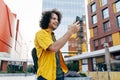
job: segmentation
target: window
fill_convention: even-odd
[[[98,23],[97,22],[97,15],[93,15],[92,18],[92,24]]]
[[[112,36],[110,35],[106,37],[107,42],[109,45],[109,47],[113,46]]]
[[[95,12],[96,10],[96,3],[93,3],[91,6],[91,12]]]
[[[101,46],[102,45],[106,42],[105,38],[101,38],[100,41]]]
[[[96,71],[97,70],[96,65],[96,58],[92,58],[93,66],[92,64],[93,68],[93,71]]]
[[[112,69],[110,70],[115,71],[120,71],[120,63],[112,63],[113,66],[111,67]]]
[[[96,50],[100,49],[99,48],[99,40],[96,40],[94,41],[95,49]]]
[[[105,38],[101,38],[100,41],[100,49],[103,49],[104,47],[104,43],[106,42]]]
[[[120,1],[117,1],[116,4],[116,12],[119,12],[120,10]]]
[[[94,30],[94,36],[97,36],[98,34],[98,27],[93,28]]]
[[[110,21],[106,21],[108,22],[103,23],[103,26],[104,32],[108,32],[111,31]]]
[[[120,27],[120,16],[117,16],[117,21],[119,29]]]
[[[107,0],[102,0],[102,5],[103,7],[106,3],[107,5]]]
[[[103,18],[104,19],[108,17],[109,17],[109,15],[108,8],[106,8],[102,10],[102,14]]]

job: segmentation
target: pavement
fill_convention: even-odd
[[[26,74],[28,75],[22,74],[0,74],[0,80],[36,80],[36,75],[32,74]]]

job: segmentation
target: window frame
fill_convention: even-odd
[[[94,34],[94,36],[97,36],[98,34],[98,27],[97,26],[93,28]]]
[[[113,42],[112,35],[108,35],[107,37],[106,35],[106,40],[109,45],[109,47],[113,46]]]
[[[96,3],[92,3],[94,4],[91,4],[91,13],[95,12],[96,10]]]
[[[105,33],[111,31],[111,28],[110,21],[107,21],[103,23],[104,34]],[[108,25],[109,25],[109,26],[108,27]]]
[[[120,15],[116,17],[117,20],[117,24],[120,29]]]
[[[92,16],[92,24],[96,24],[97,22],[97,15],[96,14]]]
[[[102,18],[105,19],[109,17],[109,13],[108,6],[106,9],[105,7],[102,11]],[[106,11],[107,11],[107,12],[106,13]]]
[[[95,40],[94,41],[94,50],[98,50],[99,48],[99,39]]]
[[[106,5],[108,2],[108,0],[101,0],[102,6]]]
[[[120,1],[119,0],[116,2],[115,3],[116,12],[119,12],[120,10]]]
[[[106,42],[106,38],[104,37],[103,37],[99,39],[100,43],[100,49],[103,49],[104,47],[104,43]]]

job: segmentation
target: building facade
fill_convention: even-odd
[[[90,47],[91,52],[94,51],[100,50],[104,49],[104,43],[108,43],[109,47],[109,48],[113,48],[119,46],[120,44],[120,1],[118,0],[88,0],[87,8],[88,10],[88,24],[90,32]],[[105,56],[103,55],[104,56],[95,57],[91,59],[89,59],[89,63],[92,65],[89,70],[92,71],[94,71],[96,66],[97,66],[99,71],[103,71],[103,69],[106,70],[105,65],[106,67],[105,62]],[[114,60],[120,60],[120,50],[117,50],[113,52],[110,52],[110,55],[111,61]],[[111,63],[111,70],[114,71],[120,71],[120,67],[119,65],[120,63]],[[95,63],[90,63],[93,62]]]
[[[83,23],[82,21],[82,26],[80,27],[83,27],[82,31],[84,31],[80,33],[80,32],[77,33],[72,35],[68,42],[68,51],[71,52],[73,51],[73,53],[76,52],[76,54],[80,54],[78,53],[80,52],[81,55],[83,51],[84,52],[88,52],[88,48],[87,41],[88,43],[87,31],[86,24],[85,15],[83,21],[82,19]],[[79,51],[79,48],[81,48],[81,50]],[[78,37],[83,37],[81,38],[80,38]],[[79,34],[80,34],[80,35],[79,36]],[[81,39],[81,42],[80,40]]]
[[[0,71],[3,72],[7,72],[8,70],[8,66],[11,66],[9,65],[16,67],[18,67],[15,69],[19,69],[17,68],[19,67],[23,67],[23,70],[26,71],[26,61],[21,59],[20,57],[22,46],[21,41],[22,43],[22,37],[19,31],[19,20],[17,19],[17,15],[11,12],[11,11],[7,5],[5,4],[3,0],[0,0],[0,13],[1,11],[0,16]],[[12,71],[15,72],[15,70]]]

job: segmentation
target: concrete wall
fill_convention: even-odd
[[[87,72],[86,74],[93,77],[91,78],[94,80],[108,80],[108,73],[106,72]],[[120,72],[110,72],[110,80],[120,80],[120,75],[119,77],[120,73]]]

